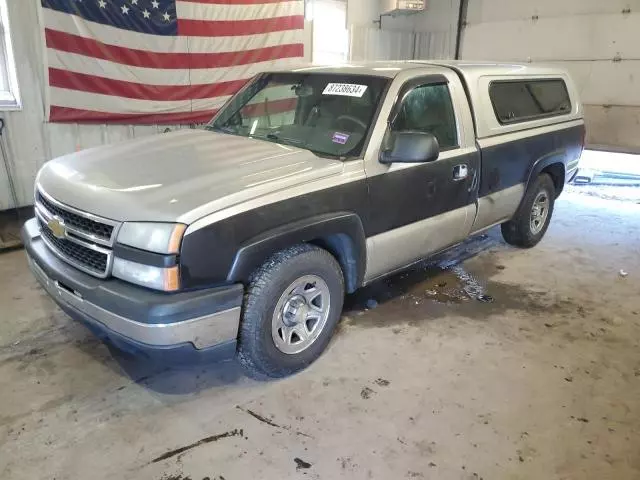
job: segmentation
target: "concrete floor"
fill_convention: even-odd
[[[165,369],[113,353],[53,306],[29,275],[22,250],[0,255],[0,479],[217,479],[233,480],[306,478],[341,479],[633,479],[640,476],[640,205],[569,193],[561,199],[546,239],[529,252],[509,248],[492,232],[442,257],[438,266],[419,268],[368,288],[348,300],[349,309],[327,353],[307,371],[284,381],[263,383],[246,379],[235,363]],[[493,296],[493,303],[469,299],[469,294]],[[378,307],[366,311],[360,306],[371,298],[377,300]],[[463,263],[443,271],[439,268],[468,257]]]

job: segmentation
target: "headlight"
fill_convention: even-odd
[[[138,263],[116,257],[114,259],[112,272],[113,276],[129,282],[153,289],[165,291],[175,291],[179,289],[179,270],[177,266],[167,268],[151,266]]]
[[[186,229],[186,224],[162,223],[127,222],[122,225],[118,234],[117,241],[119,243],[143,250],[164,254],[178,254],[183,234]]]

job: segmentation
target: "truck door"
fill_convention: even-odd
[[[463,240],[470,232],[476,213],[479,155],[474,142],[470,145],[469,132],[463,135],[459,119],[470,120],[468,104],[453,101],[450,82],[445,75],[430,75],[411,80],[400,88],[397,102],[391,112],[382,146],[394,132],[424,132],[433,134],[438,140],[440,151],[438,160],[422,163],[394,163],[380,167],[367,168],[370,200],[370,209],[368,249],[367,281],[393,270],[405,266]],[[466,98],[458,81],[457,86],[465,103]]]

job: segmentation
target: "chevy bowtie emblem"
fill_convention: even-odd
[[[66,230],[65,225],[63,220],[56,216],[55,216],[46,224],[55,237],[59,239],[65,238],[66,234]]]

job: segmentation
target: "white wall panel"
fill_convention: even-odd
[[[133,127],[134,132],[132,136],[136,137],[141,137],[151,135],[158,134],[158,126],[152,125],[137,125]]]
[[[580,62],[556,60],[547,63],[560,66],[568,70],[577,84],[583,103],[593,105],[603,105],[607,106],[614,105],[640,106],[640,60],[629,60],[618,62],[614,62],[610,60],[598,61],[578,61]]]
[[[42,39],[37,18],[38,1],[8,1],[10,22],[14,51],[18,72],[18,80],[24,109],[17,112],[1,112],[0,116],[6,121],[5,141],[8,147],[8,155],[12,163],[11,169],[20,204],[27,204],[26,199],[32,197],[32,185],[35,174],[46,157],[47,146],[42,125],[44,99],[41,86],[44,82],[44,72],[42,58]],[[5,171],[0,180],[0,210],[13,207]]]
[[[585,114],[587,121],[587,129],[588,141],[591,146],[597,148],[609,148],[616,151],[629,152],[638,152],[640,149],[638,139],[640,131],[640,108],[632,106],[611,106],[585,105]]]
[[[50,124],[45,128],[48,140],[48,150],[51,158],[55,158],[80,149],[80,145],[78,143],[78,125],[56,124]]]
[[[587,140],[590,145],[608,146],[629,151],[640,151],[640,0],[535,0],[469,0],[465,29],[462,42],[462,59],[546,62],[563,66],[570,71],[577,84],[583,101],[586,105]]]
[[[525,20],[537,15],[541,18],[560,17],[567,17],[583,15],[604,14],[616,12],[621,13],[624,9],[637,10],[638,0],[536,0],[532,1],[510,0],[468,0],[467,21],[471,24],[501,22],[513,20]]]
[[[611,60],[616,56],[629,59],[640,59],[640,11],[629,15],[617,14],[585,14],[566,17],[541,17],[537,20],[527,19],[496,22],[485,22],[478,24],[468,24],[465,34],[465,54],[470,58],[485,58],[490,48],[491,59],[522,59],[524,54],[533,61],[544,61],[550,59],[581,60]]]

